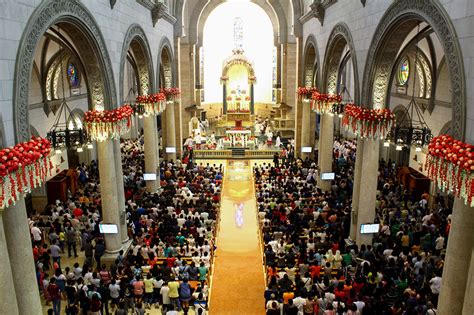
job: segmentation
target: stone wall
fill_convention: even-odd
[[[355,53],[357,57],[358,71],[356,75],[360,83],[360,89],[363,90],[365,82],[362,82],[365,69],[368,52],[377,26],[381,21],[387,9],[394,1],[388,0],[366,1],[365,7],[358,1],[347,1],[339,0],[325,10],[323,26],[317,18],[312,18],[303,24],[303,38],[305,43],[308,36],[312,35],[316,38],[319,56],[319,60],[324,60],[329,35],[336,24],[342,21],[348,25],[354,42]],[[474,1],[464,0],[439,0],[450,18],[458,37],[464,63],[466,98],[465,142],[474,143],[474,26]],[[445,83],[448,78],[444,76],[438,81],[437,92],[437,98],[446,101],[446,95],[450,95],[450,91],[443,91],[443,89],[450,89],[450,85]],[[443,127],[437,125],[446,119],[433,119],[434,129],[439,130]]]
[[[163,19],[159,19],[155,26],[153,26],[150,10],[133,0],[118,0],[112,10],[109,0],[83,0],[81,2],[93,16],[105,41],[107,52],[111,61],[116,92],[121,94],[120,88],[120,67],[122,47],[126,32],[131,24],[135,23],[140,25],[145,31],[151,50],[153,61],[154,76],[156,81],[157,73],[159,45],[163,37],[167,37],[172,43],[174,39],[174,25]],[[13,105],[13,84],[15,73],[15,64],[20,41],[25,28],[35,8],[40,4],[40,0],[28,0],[24,1],[9,1],[0,4],[0,53],[0,106],[2,113],[4,131],[4,141],[5,145],[14,145],[15,139]],[[38,130],[47,130],[48,126],[39,126]],[[50,124],[46,119],[43,124]],[[42,123],[35,120],[35,124]],[[116,99],[120,99],[118,94]]]

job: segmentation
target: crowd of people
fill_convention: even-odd
[[[264,257],[266,268],[267,287],[264,294],[267,314],[329,315],[338,314],[378,314],[436,314],[437,301],[440,290],[445,247],[449,233],[450,223],[450,210],[443,197],[439,195],[430,202],[428,193],[419,196],[403,187],[397,180],[397,166],[391,162],[380,161],[375,223],[379,223],[380,231],[374,235],[372,244],[358,246],[350,239],[352,183],[356,154],[356,142],[336,138],[334,146],[333,168],[336,174],[330,191],[324,192],[318,188],[318,168],[313,160],[274,160],[273,166],[269,163],[254,166],[258,213],[264,247]]]
[[[197,165],[190,161],[185,165],[179,160],[162,162],[160,166],[160,189],[154,193],[146,193],[143,176],[144,164],[143,137],[136,140],[121,140],[128,233],[133,243],[127,252],[120,251],[106,265],[103,260],[107,256],[105,243],[99,228],[102,216],[98,165],[95,161],[77,168],[80,189],[74,194],[69,193],[67,200],[48,205],[44,212],[29,219],[39,288],[46,304],[53,307],[47,311],[52,314],[127,314],[131,310],[136,314],[143,314],[146,308],[159,307],[163,314],[177,314],[177,310],[187,313],[191,306],[197,314],[207,314],[208,280],[214,252],[214,242],[218,219],[223,170],[221,166]],[[63,259],[67,254],[70,258],[66,267]],[[82,250],[86,258],[78,257]],[[66,307],[61,307],[62,300]]]

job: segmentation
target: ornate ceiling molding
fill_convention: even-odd
[[[325,14],[327,8],[328,8],[337,2],[337,0],[314,0],[314,1],[310,6],[311,10],[299,19],[302,24],[303,24],[308,21],[312,18],[316,18],[320,21],[321,25],[322,26],[324,22]]]
[[[15,135],[17,143],[26,141],[30,138],[28,104],[28,97],[31,74],[36,50],[42,37],[51,26],[57,23],[64,23],[63,29],[70,35],[72,41],[81,40],[77,44],[80,49],[81,58],[90,62],[86,70],[88,81],[90,100],[94,106],[102,105],[107,108],[112,108],[117,105],[114,78],[111,63],[104,39],[97,24],[92,15],[79,0],[45,0],[37,7],[31,16],[24,30],[19,46],[15,69],[13,103],[14,109]],[[83,32],[71,32],[71,29],[79,29]]]
[[[154,91],[153,68],[153,61],[150,47],[144,30],[137,24],[132,24],[127,31],[122,48],[120,64],[120,76],[119,80],[120,96],[120,101],[124,103],[123,96],[123,88],[125,72],[125,64],[128,52],[132,50],[136,60],[138,76],[138,83],[140,86],[140,90],[144,95]]]
[[[137,2],[145,7],[150,10],[151,13],[152,23],[154,27],[160,19],[163,19],[170,23],[174,25],[177,21],[177,20],[174,16],[170,15],[168,11],[168,7],[163,3],[152,0],[136,0]]]
[[[408,0],[398,0],[389,7],[376,29],[367,55],[366,67],[364,73],[363,101],[370,106],[387,107],[388,85],[391,75],[392,65],[401,44],[408,34],[420,21],[424,21],[430,25],[438,37],[445,55],[452,87],[452,103],[453,107],[452,118],[453,123],[452,136],[463,141],[465,136],[466,112],[466,93],[465,76],[461,50],[455,29],[448,15],[438,0],[420,0],[416,1]]]
[[[352,36],[348,27],[345,23],[338,23],[332,30],[327,43],[324,57],[322,83],[323,91],[330,93],[336,93],[339,70],[343,52],[347,44],[351,55],[351,60],[353,65],[354,79],[354,101],[358,103],[360,99],[359,86],[359,80],[357,62],[356,52]]]

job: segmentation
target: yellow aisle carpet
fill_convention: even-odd
[[[256,213],[256,203],[250,165],[250,161],[234,160],[228,160],[222,194],[220,231],[218,236],[216,256],[213,275],[210,302],[210,315],[242,314],[265,314],[264,299],[263,295],[265,287],[262,265],[262,256],[259,243]]]

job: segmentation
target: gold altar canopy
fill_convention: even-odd
[[[253,63],[243,54],[243,50],[239,48],[233,49],[233,54],[223,62],[221,81],[223,88],[223,105],[224,114],[228,113],[248,113],[253,114],[254,110],[254,88],[253,86],[256,82],[256,80]]]

